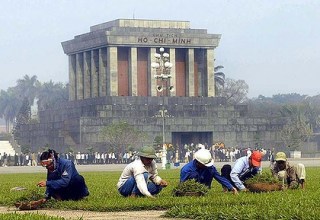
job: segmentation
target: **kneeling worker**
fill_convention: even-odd
[[[245,191],[249,190],[244,185],[245,180],[251,178],[256,175],[261,171],[261,167],[262,153],[259,151],[254,151],[248,156],[244,156],[236,160],[236,161],[233,168],[228,164],[224,165],[221,170],[222,174],[225,178],[229,179],[236,188],[241,191]]]
[[[184,182],[187,180],[191,179],[195,179],[195,181],[205,185],[209,188],[211,188],[211,185],[213,178],[219,182],[223,187],[224,189],[228,189],[229,191],[233,191],[234,195],[238,193],[236,188],[232,186],[232,184],[225,178],[220,175],[214,165],[210,151],[206,149],[199,149],[195,154],[195,159],[190,162],[182,167],[180,174],[180,182]]]
[[[275,162],[273,168],[274,169],[271,169],[272,174],[280,180],[284,182],[282,183],[290,189],[295,189],[299,187],[300,184],[302,189],[305,187],[305,181],[306,175],[305,166],[301,163],[291,166],[288,161],[287,163],[287,158],[285,153],[283,152],[278,152],[275,157]]]
[[[158,194],[162,189],[162,188],[167,186],[167,182],[158,176],[157,166],[155,160],[153,160],[157,158],[156,153],[153,147],[143,147],[138,153],[139,158],[127,165],[123,171],[121,175],[117,184],[118,191],[121,195],[126,197],[131,196],[131,197],[140,196],[145,196],[155,198],[154,195]]]
[[[50,149],[42,153],[40,157],[40,161],[41,165],[47,169],[47,180],[40,181],[36,186],[42,187],[46,187],[46,200],[52,197],[58,200],[79,200],[89,195],[88,189],[86,185],[83,177],[77,171],[73,162],[59,157],[56,151]]]

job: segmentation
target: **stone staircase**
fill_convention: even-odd
[[[15,155],[15,151],[13,147],[12,146],[9,141],[7,141],[1,140],[0,143],[0,153],[3,157],[4,153],[4,152],[8,155],[14,156]]]

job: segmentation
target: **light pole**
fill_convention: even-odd
[[[151,65],[152,68],[156,69],[156,73],[154,77],[157,81],[157,86],[156,88],[158,92],[161,92],[162,98],[162,107],[159,111],[160,115],[161,118],[162,116],[162,158],[161,160],[162,164],[162,168],[165,169],[167,161],[166,160],[166,154],[167,154],[165,138],[165,117],[169,117],[166,115],[168,111],[165,109],[164,104],[164,99],[165,95],[168,96],[168,92],[173,90],[173,86],[170,86],[170,77],[171,79],[170,71],[173,65],[170,61],[169,57],[170,57],[168,53],[164,52],[165,50],[162,46],[159,50],[160,53],[156,53],[154,54],[155,58],[155,63],[154,61]],[[163,92],[166,91],[166,93]],[[159,83],[160,80],[160,85]]]

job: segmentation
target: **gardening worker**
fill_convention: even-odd
[[[222,168],[222,176],[225,176],[226,178],[230,178],[230,179],[236,188],[241,191],[247,191],[247,189],[244,184],[244,181],[254,176],[260,172],[261,170],[261,162],[263,155],[260,151],[254,151],[248,156],[244,156],[236,160],[234,167],[231,170],[223,172],[226,167],[231,165],[224,165]]]
[[[284,152],[278,152],[275,157],[275,162],[273,168],[274,169],[271,169],[272,174],[280,180],[283,181],[284,186],[288,187],[290,189],[295,189],[299,187],[300,184],[302,189],[303,188],[305,187],[305,181],[306,175],[305,166],[301,163],[300,163],[296,165],[290,165]]]
[[[79,200],[89,195],[88,189],[85,182],[84,178],[78,173],[72,161],[68,160],[58,157],[56,151],[50,149],[43,152],[40,157],[40,164],[47,169],[47,180],[40,181],[36,186],[42,187],[46,187],[46,200],[52,197],[58,200]]]
[[[140,196],[145,196],[155,198],[154,195],[158,194],[162,189],[162,188],[167,186],[167,182],[158,176],[157,166],[155,160],[153,160],[157,158],[156,153],[153,147],[143,147],[137,154],[138,158],[126,166],[121,175],[117,184],[118,191],[121,195],[126,197],[131,196],[131,197]]]
[[[223,187],[224,189],[228,189],[229,191],[233,191],[234,194],[237,194],[237,189],[234,187],[232,185],[228,180],[220,175],[214,165],[210,151],[206,149],[201,149],[196,152],[194,156],[194,160],[191,161],[187,164],[182,167],[180,174],[180,182],[184,182],[190,179],[195,179],[195,181],[205,185],[209,188],[211,188],[211,185],[213,178],[219,182]]]

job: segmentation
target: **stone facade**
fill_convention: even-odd
[[[154,117],[162,107],[163,98],[159,97],[103,97],[77,101],[73,101],[58,104],[55,109],[41,111],[39,117],[41,123],[30,125],[23,125],[22,130],[20,144],[31,145],[34,151],[39,149],[47,144],[62,152],[69,147],[79,150],[84,151],[90,146],[102,151],[107,149],[104,141],[101,137],[101,131],[103,127],[120,120],[126,121],[140,130],[147,134],[148,138],[144,144],[152,144],[155,137],[162,135],[162,118]],[[166,118],[165,129],[165,137],[168,142],[182,146],[186,143],[205,143],[210,144],[222,141],[229,147],[239,146],[240,147],[253,147],[257,143],[267,148],[271,148],[277,146],[281,146],[281,141],[278,133],[286,120],[279,118],[253,118],[247,115],[247,105],[226,106],[224,98],[208,97],[164,97],[164,103],[170,117]]]

